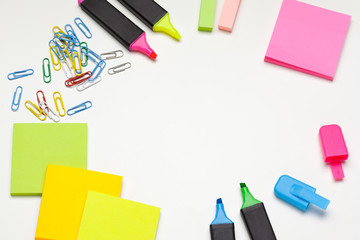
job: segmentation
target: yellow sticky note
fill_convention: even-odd
[[[97,172],[82,169],[53,165],[48,165],[46,173],[38,221],[35,238],[37,240],[76,240],[86,200],[89,190],[104,193],[119,198],[121,193],[122,177],[120,176]]]
[[[83,215],[81,222],[78,236],[78,240],[155,240],[156,232],[160,214],[160,208],[120,198],[110,196],[95,192],[90,191],[87,198]]]

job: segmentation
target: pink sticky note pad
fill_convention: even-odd
[[[349,26],[351,20],[351,16],[336,12],[293,0],[284,0],[282,5],[272,37],[265,57],[265,61],[330,80],[333,80]]]
[[[241,0],[225,0],[225,1],[221,15],[218,26],[219,29],[222,30],[230,32],[232,32],[236,19]]]
[[[319,133],[322,146],[323,153],[325,162],[330,164],[334,178],[337,180],[343,179],[344,175],[342,167],[342,162],[348,159],[348,152],[342,132],[341,128],[337,125],[326,125],[321,127]]]

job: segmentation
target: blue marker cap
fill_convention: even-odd
[[[306,184],[287,175],[282,175],[279,179],[274,189],[276,196],[303,211],[306,211],[310,203],[311,203],[325,210],[331,201],[315,193],[316,189]]]
[[[217,199],[216,211],[216,215],[215,218],[211,224],[211,225],[218,224],[222,224],[233,223],[227,216],[225,212],[223,203],[221,198]]]

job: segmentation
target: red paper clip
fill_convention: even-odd
[[[36,94],[39,107],[40,107],[40,103],[43,102],[47,103],[45,96],[42,90],[38,90]],[[46,104],[46,109],[48,113],[49,111],[49,109],[47,105]],[[39,97],[39,93],[43,94],[42,95],[42,97]],[[39,100],[42,98],[44,100]]]
[[[87,72],[82,74],[78,76],[73,77],[65,81],[65,86],[67,87],[71,87],[75,85],[79,84],[87,80],[92,76],[92,72],[90,71]]]

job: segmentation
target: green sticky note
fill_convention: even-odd
[[[79,168],[86,169],[87,165],[87,124],[79,123],[50,124],[38,123],[33,124],[14,124],[13,131],[12,165],[11,174],[11,195],[41,195],[42,193],[47,165],[51,164]]]
[[[198,28],[199,31],[207,31],[211,32],[213,28],[215,14],[216,6],[216,0],[202,0],[201,3],[200,15],[199,19]]]

